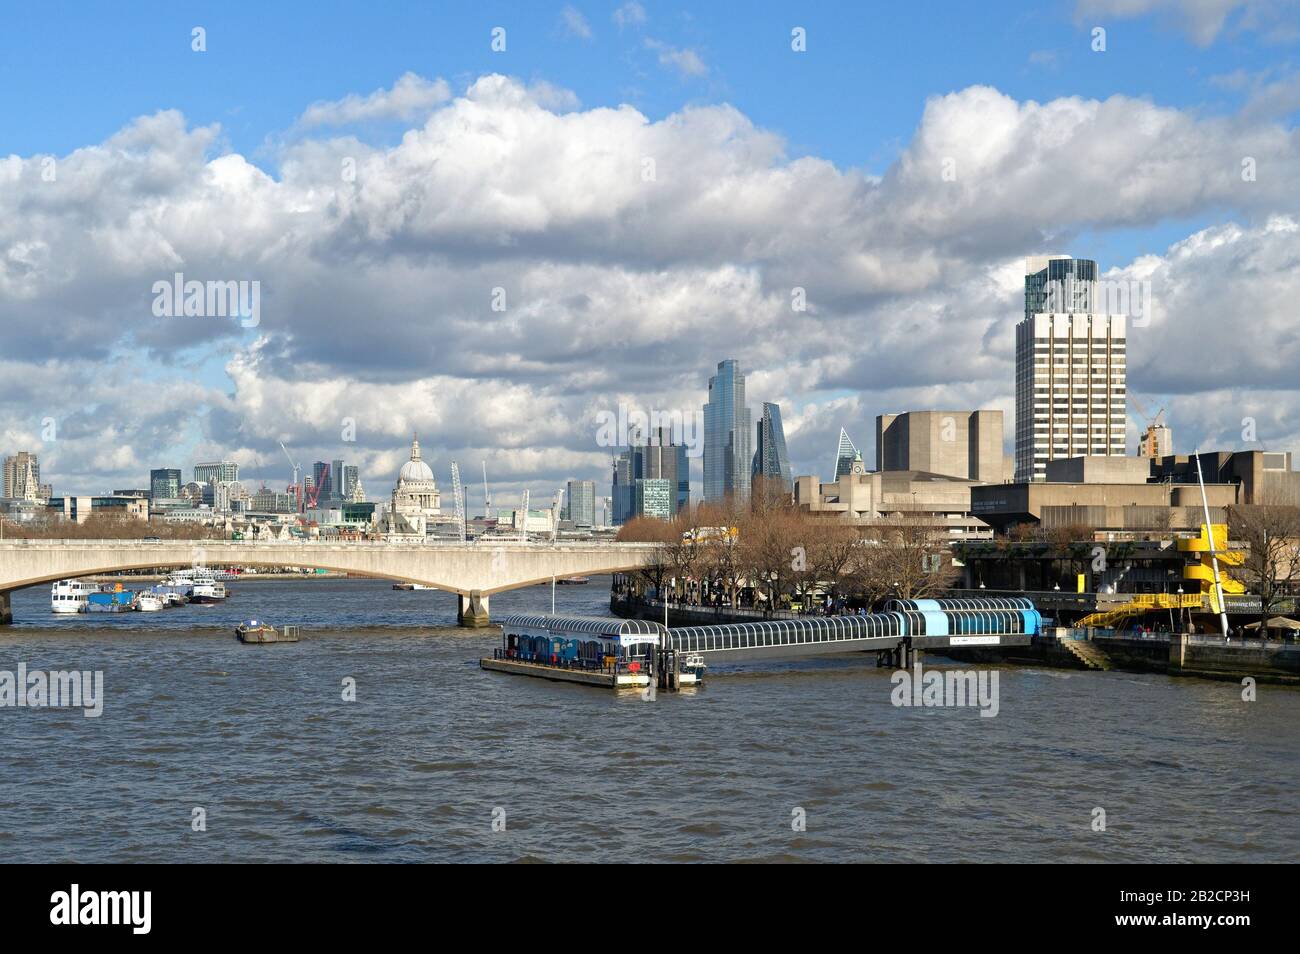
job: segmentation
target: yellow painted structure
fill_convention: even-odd
[[[1184,552],[1201,554],[1200,563],[1185,566],[1184,579],[1199,582],[1199,592],[1209,596],[1211,609],[1215,613],[1221,612],[1214,584],[1214,575],[1210,549],[1210,540],[1206,525],[1201,524],[1199,537],[1177,540],[1178,549]],[[1220,567],[1220,584],[1225,595],[1246,593],[1246,585],[1229,572],[1229,568],[1239,567],[1244,563],[1246,552],[1228,549],[1228,527],[1223,524],[1213,524],[1211,528],[1214,548]]]

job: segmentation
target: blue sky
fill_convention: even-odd
[[[122,195],[119,207],[87,210],[85,223],[152,222],[149,232],[125,243],[176,251],[143,265],[128,300],[153,273],[166,275],[176,260],[191,267],[247,268],[250,254],[275,245],[277,233],[222,216],[258,220],[264,208],[294,216],[316,203],[321,188],[272,201],[250,192],[213,206],[207,228],[250,245],[212,255],[208,240],[174,231],[176,209],[202,208],[201,182],[222,155],[281,180],[287,159],[309,165],[321,150],[361,151],[420,164],[423,147],[470,149],[440,126],[435,110],[467,109],[461,99],[485,76],[501,73],[572,125],[551,125],[557,149],[574,132],[580,152],[603,121],[592,111],[628,104],[649,124],[650,131],[700,145],[703,167],[726,184],[738,166],[739,195],[798,167],[800,157],[833,164],[823,186],[764,226],[756,212],[747,239],[695,260],[673,253],[699,229],[654,248],[572,249],[562,228],[525,264],[515,263],[534,285],[559,270],[611,265],[650,281],[674,274],[677,287],[704,281],[694,263],[706,260],[712,279],[731,281],[737,269],[757,283],[756,302],[780,299],[780,282],[826,257],[814,228],[792,262],[764,245],[790,218],[842,186],[846,203],[865,203],[861,237],[849,221],[836,221],[836,242],[872,244],[872,236],[905,218],[905,261],[918,263],[916,275],[880,285],[875,252],[845,259],[840,275],[824,277],[825,332],[864,328],[885,314],[968,315],[1014,306],[1015,257],[1034,251],[1065,251],[1100,261],[1103,268],[1141,269],[1202,230],[1241,227],[1261,248],[1289,232],[1263,226],[1273,214],[1291,214],[1286,188],[1266,181],[1278,169],[1291,169],[1299,107],[1296,26],[1300,10],[1291,0],[1204,0],[1192,7],[1171,0],[1071,0],[1039,3],[6,3],[0,32],[1,152],[32,164],[40,155],[104,164],[106,183],[146,155],[158,164],[140,195]],[[305,447],[301,456],[331,456],[327,425],[302,419],[271,428],[259,421],[232,355],[265,375],[314,362],[310,374],[337,380],[441,388],[487,375],[482,358],[468,358],[439,377],[415,375],[395,349],[392,366],[357,367],[358,351],[309,346],[316,328],[342,328],[348,316],[308,313],[309,307],[258,330],[171,341],[121,320],[123,301],[86,299],[83,317],[119,331],[101,338],[117,363],[131,360],[133,377],[163,385],[198,385],[194,417],[169,443],[119,408],[136,460],[59,460],[66,445],[47,451],[51,471],[84,481],[123,481],[148,460],[230,450],[257,467],[279,467],[274,437]],[[922,353],[904,360],[902,343],[876,339],[878,353],[835,366],[835,347],[812,343],[783,362],[771,336],[728,337],[728,319],[718,317],[718,350],[734,341],[758,377],[753,403],[779,396],[786,402],[796,470],[827,454],[823,445],[847,422],[860,446],[870,448],[870,418],[910,402],[1008,404],[1001,333],[971,332],[973,342],[994,343],[956,374]],[[1142,135],[1138,124],[1171,124],[1189,156],[1184,203],[1161,168],[1181,157],[1135,147],[1114,176],[1142,180],[1128,204],[1095,211],[1097,186],[1083,186],[1060,208],[1046,189],[1066,195],[1087,169],[1063,167],[1076,149],[1047,160],[1062,165],[1060,190],[1045,177],[1026,177],[1034,189],[990,198],[1010,172],[945,205],[908,181],[907,160],[925,156],[933,140],[967,145],[977,156],[984,132],[969,117],[991,108],[989,137],[1027,135],[1035,102],[1072,123],[1076,98],[1086,112],[1114,96],[1150,105],[1117,105],[1109,122],[1117,150]],[[519,400],[544,405],[558,390],[572,397],[588,386],[547,337],[575,325],[565,303],[592,298],[612,271],[492,332],[502,367],[552,362],[552,378]],[[521,486],[533,477],[600,476],[599,456],[572,439],[566,461],[543,465],[519,445],[489,446],[451,431],[437,444],[446,413],[436,413],[426,428],[435,454],[496,455],[497,466]],[[306,127],[299,120],[311,105],[336,103],[392,89],[404,74],[447,83],[450,96],[414,116],[376,110],[370,119]],[[56,274],[89,256],[50,235],[34,243],[50,251],[51,283],[43,293],[0,287],[0,317],[69,307]],[[1235,141],[1274,150],[1264,161],[1264,187],[1245,197],[1206,185],[1235,159]],[[139,156],[136,144],[88,156],[143,118],[174,109],[183,117],[183,132],[151,135]],[[721,357],[705,344],[682,379],[645,400],[682,401]],[[1133,391],[1162,398],[1187,386],[1194,367],[1155,368]],[[1169,415],[1197,440],[1232,432],[1201,407]],[[355,450],[382,481],[399,425],[389,421],[366,450]],[[553,223],[564,217],[555,197],[514,195],[526,168],[507,169],[514,210],[547,207]],[[36,274],[20,211],[0,249]],[[376,303],[376,330],[403,331],[397,321],[412,305],[400,295]],[[6,452],[33,432],[21,407],[3,421]],[[448,283],[445,250],[411,263],[432,282]],[[977,288],[923,266],[928,258],[982,276]],[[900,363],[927,368],[912,387],[882,381]],[[1062,235],[1062,245],[1009,235],[1015,213],[1042,236]],[[114,394],[53,414],[114,413]],[[377,256],[392,255],[377,245],[342,271],[362,277]],[[485,256],[459,261],[454,282],[497,259],[489,247]],[[716,182],[692,181],[686,205],[696,212]],[[1166,301],[1193,294],[1188,280],[1168,272]],[[708,142],[710,129],[730,123],[724,106],[741,117],[729,140]],[[202,146],[199,163],[183,147],[208,125],[220,132]],[[595,361],[628,361],[628,350],[589,346]],[[510,243],[527,243],[517,221],[495,223]],[[304,263],[264,264],[268,285]],[[662,289],[637,288],[626,303],[629,314]],[[438,334],[464,335],[465,315],[450,316]],[[791,28],[807,30],[807,53],[791,51]],[[780,137],[783,155],[764,157],[763,134]],[[490,50],[491,29],[506,28],[506,52]],[[191,28],[206,30],[206,52],[191,50]],[[569,103],[535,92],[543,86],[572,92]],[[1300,433],[1284,416],[1274,416],[1274,433]],[[428,231],[401,245],[403,255],[431,240]],[[1106,29],[1106,51],[1092,50],[1095,26]],[[871,197],[875,176],[900,180]],[[512,143],[511,162],[540,144]],[[670,345],[648,333],[654,354],[668,354]],[[468,246],[481,237],[480,222],[468,223]],[[1274,369],[1260,374],[1266,390],[1276,390]],[[1095,166],[1109,159],[1105,149],[1086,160]],[[322,218],[316,234],[329,233],[333,220]],[[949,109],[935,108],[935,97],[950,97]]]

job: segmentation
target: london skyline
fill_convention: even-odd
[[[469,469],[486,459],[495,494],[608,478],[610,449],[597,446],[595,415],[619,405],[697,411],[718,360],[738,359],[756,412],[766,400],[781,405],[793,472],[821,475],[842,426],[870,460],[875,415],[939,406],[1014,410],[1014,325],[1021,318],[1024,258],[1058,252],[1098,261],[1102,279],[1152,282],[1152,314],[1129,334],[1129,391],[1147,408],[1166,407],[1179,449],[1296,446],[1295,344],[1286,310],[1300,288],[1296,119],[1300,85],[1288,61],[1296,39],[1260,5],[1225,3],[1210,11],[1119,16],[1113,3],[1059,4],[1059,16],[969,15],[959,55],[919,76],[893,75],[866,100],[849,97],[902,55],[867,45],[886,25],[896,37],[925,37],[924,18],[879,22],[845,9],[805,17],[762,5],[743,38],[723,26],[727,15],[648,4],[584,4],[450,17],[395,54],[340,56],[334,35],[279,89],[210,86],[294,28],[278,13],[251,29],[244,12],[134,12],[56,37],[17,26],[0,45],[16,66],[68,43],[91,63],[106,50],[154,50],[131,86],[104,102],[87,67],[51,90],[18,68],[12,80],[18,103],[4,140],[0,288],[7,335],[0,452],[39,454],[43,481],[80,494],[136,485],[151,468],[230,458],[249,480],[275,486],[288,476],[279,440],[304,461],[348,458],[372,492],[388,487],[416,430],[441,483],[453,458]],[[259,322],[156,316],[152,288],[179,272],[197,281],[260,282]],[[1244,323],[1273,346],[1225,363],[1205,359],[1240,347]],[[1130,406],[1125,444],[1134,453],[1141,416]],[[1154,77],[1141,60],[1155,52],[1174,69]],[[206,17],[204,50],[193,50],[192,30]],[[504,51],[490,46],[498,19],[508,34]],[[806,49],[792,49],[792,29],[806,30]],[[398,174],[416,183],[403,201]],[[789,92],[774,96],[772,69]],[[1249,417],[1258,443],[1241,439]]]

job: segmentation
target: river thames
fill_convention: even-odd
[[[53,617],[46,586],[14,594],[15,626],[0,629],[0,670],[103,670],[105,701],[100,718],[69,709],[2,708],[4,785],[0,786],[0,851],[6,861],[713,861],[1294,862],[1300,855],[1300,689],[1261,684],[1250,703],[1237,682],[1030,667],[1000,667],[997,717],[983,719],[976,708],[895,708],[889,674],[869,655],[715,668],[702,688],[653,698],[480,671],[477,661],[499,643],[495,632],[457,629],[453,596],[436,591],[398,592],[380,580],[236,581],[227,604],[120,616]],[[235,623],[250,616],[304,626],[302,643],[244,647],[232,637]],[[556,589],[559,612],[608,615],[608,577]],[[491,597],[491,613],[550,612],[551,590],[543,585]],[[356,701],[342,700],[346,679],[355,679]],[[191,830],[195,809],[203,809],[206,831]]]

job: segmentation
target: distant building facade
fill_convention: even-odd
[[[568,519],[577,527],[587,527],[594,526],[596,521],[595,512],[595,482],[590,480],[570,480],[567,484],[566,494]]]
[[[38,455],[25,451],[21,451],[12,456],[5,457],[3,468],[3,496],[8,499],[25,500],[30,502],[49,498],[46,488],[40,482],[40,471]]]
[[[220,482],[230,483],[238,480],[238,463],[230,461],[219,461],[194,464],[193,473],[195,482],[205,483],[214,485]]]
[[[181,472],[179,468],[159,468],[150,470],[150,498],[155,501],[166,500],[174,500],[180,498],[181,482]]]
[[[999,483],[1004,480],[1003,415],[1000,410],[963,410],[959,411],[917,411],[876,416],[876,471],[920,471],[989,483]]]
[[[663,480],[668,482],[670,488],[668,517],[672,517],[689,507],[689,461],[686,444],[673,444],[670,429],[662,428],[653,433],[648,444],[635,443],[614,459],[611,486],[612,522],[620,525],[638,514],[636,483],[641,480]],[[638,441],[640,436],[634,435],[631,440]]]

